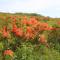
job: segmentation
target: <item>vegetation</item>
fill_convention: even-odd
[[[6,13],[0,13],[0,60],[60,60],[60,18],[57,18],[45,17],[41,15],[33,13],[32,14],[22,13],[12,13],[14,14]]]

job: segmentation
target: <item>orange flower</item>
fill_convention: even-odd
[[[13,19],[13,23],[16,23],[16,19]]]
[[[42,30],[47,30],[48,28],[48,24],[46,23],[42,23]]]
[[[44,34],[40,35],[39,36],[39,40],[38,40],[40,43],[45,45],[45,46],[49,48],[49,46],[47,42],[46,38]]]
[[[54,30],[54,28],[52,27],[48,27],[47,31],[48,30]]]
[[[14,32],[15,33],[17,29],[17,28],[16,24],[13,24],[13,27],[12,32]]]
[[[42,44],[47,43],[47,41],[45,35],[44,36],[43,34],[39,36],[39,40],[41,44],[42,42]]]
[[[31,33],[32,33],[32,28],[28,26],[26,30],[26,32]]]
[[[33,38],[34,35],[33,32],[32,28],[28,26],[26,30],[25,37],[28,39]]]
[[[29,39],[33,39],[34,38],[34,34],[32,33],[28,33],[28,31],[25,35],[26,38]]]
[[[41,22],[37,22],[37,24],[33,25],[34,30],[37,32],[42,30],[42,23]]]
[[[34,17],[30,18],[30,19],[29,23],[33,25],[37,24],[37,19],[36,21],[35,17]]]
[[[26,16],[24,16],[22,22],[24,24],[28,24],[28,21]]]
[[[23,19],[27,20],[27,16],[23,16]]]
[[[12,32],[17,36],[22,36],[23,35],[23,31],[22,28],[17,28],[16,24],[13,24],[13,27]]]
[[[4,57],[6,55],[10,55],[12,58],[14,54],[12,50],[5,50],[4,53]]]
[[[3,31],[3,37],[7,38],[9,33],[8,31],[6,32],[7,31]]]
[[[7,27],[5,25],[2,32],[3,36],[3,37],[7,38],[9,33],[7,30]]]
[[[28,22],[25,18],[24,20],[22,20],[23,25],[24,24],[28,24]]]
[[[56,30],[56,28],[52,27],[51,26],[50,30]]]
[[[4,31],[7,31],[7,27],[5,25],[3,28]]]
[[[23,32],[22,28],[17,28],[16,33],[15,31],[16,36],[21,36],[19,37],[23,36]]]

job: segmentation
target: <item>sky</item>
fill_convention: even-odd
[[[60,17],[60,0],[0,0],[0,12],[6,12],[13,13],[17,12],[30,13],[34,13],[41,14],[45,16],[56,17]]]

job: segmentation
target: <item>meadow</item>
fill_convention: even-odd
[[[60,18],[53,18],[46,16],[48,17],[44,17],[44,16],[33,13],[34,14],[20,13],[13,14],[7,13],[0,13],[0,60],[60,60]]]

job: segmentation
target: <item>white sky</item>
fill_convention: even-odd
[[[21,12],[34,13],[38,13],[46,16],[55,17],[60,17],[60,0],[0,0],[0,12]]]

